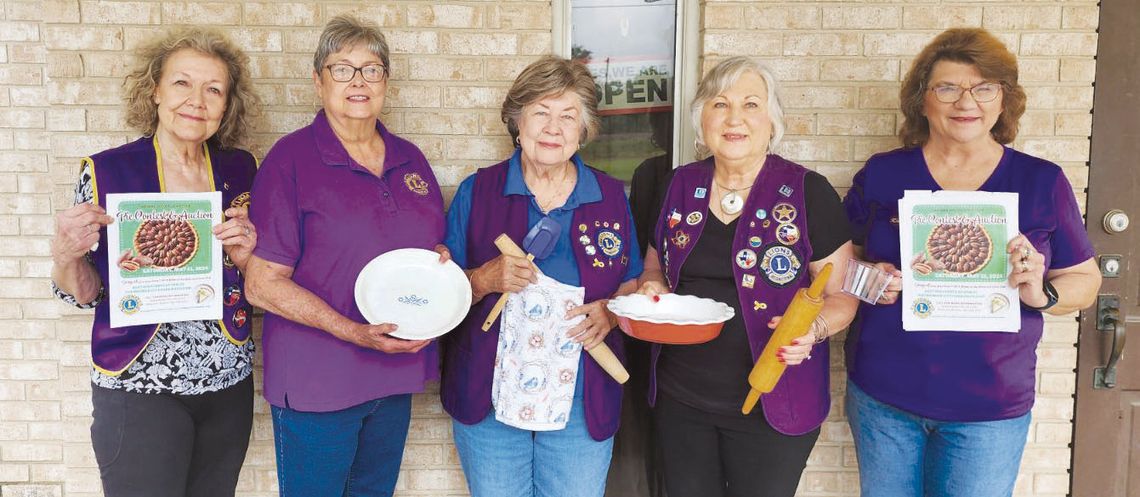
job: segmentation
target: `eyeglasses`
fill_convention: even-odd
[[[387,68],[381,64],[368,64],[362,67],[356,67],[352,65],[344,63],[338,63],[324,66],[328,69],[333,80],[337,82],[350,82],[359,71],[365,81],[373,83],[383,81],[387,74]]]
[[[934,94],[938,101],[944,103],[955,103],[959,101],[964,93],[968,91],[976,102],[983,103],[990,102],[996,99],[1003,87],[1002,83],[990,82],[984,82],[969,88],[965,88],[955,85],[946,85],[936,86],[930,89]]]

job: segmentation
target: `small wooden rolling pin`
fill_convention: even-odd
[[[629,379],[630,375],[606,343],[602,342],[587,351],[600,366],[616,381],[620,384],[624,384]],[[520,248],[505,234],[501,234],[495,240],[495,244],[504,255],[532,258]],[[483,330],[485,331],[497,319],[510,293],[503,293],[500,299],[492,309],[485,322]]]

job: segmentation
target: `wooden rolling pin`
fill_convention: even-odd
[[[782,316],[778,325],[747,378],[751,388],[742,407],[742,413],[746,415],[750,414],[762,393],[768,393],[772,391],[786,369],[786,364],[777,361],[776,354],[780,348],[788,345],[796,338],[805,334],[821,311],[824,303],[822,293],[832,271],[832,263],[827,263],[808,289],[800,288]]]
[[[620,384],[624,384],[629,379],[630,375],[606,343],[602,342],[587,351],[600,366],[616,381]],[[503,254],[511,256],[522,257],[527,255],[505,234],[501,234],[495,240],[495,244]],[[509,293],[504,293],[500,300],[493,309],[488,318],[492,323],[497,316],[496,309],[501,310]]]

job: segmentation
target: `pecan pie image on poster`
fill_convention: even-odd
[[[931,232],[926,241],[926,249],[933,267],[949,273],[964,274],[973,274],[984,268],[991,258],[993,247],[992,241],[988,233],[978,224],[938,224]]]
[[[199,242],[198,235],[189,221],[179,220],[148,220],[142,222],[135,234],[133,243],[135,251],[141,256],[149,257],[153,262],[151,266],[161,268],[176,268],[184,266],[193,258],[197,251]]]

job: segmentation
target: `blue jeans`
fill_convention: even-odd
[[[377,399],[339,411],[327,412],[305,412],[273,406],[272,411],[280,496],[285,497],[323,497],[392,496],[396,484],[410,420],[411,394],[403,394]]]
[[[849,380],[847,386],[846,411],[857,451],[862,497],[1008,497],[1012,494],[1029,428],[1030,413],[1011,419],[981,422],[951,422],[934,420],[911,414],[875,400]]]
[[[607,475],[612,453],[613,437],[600,442],[592,439],[588,433],[585,419],[580,374],[567,426],[559,431],[531,431],[508,426],[496,420],[493,411],[479,423],[468,425],[452,420],[455,443],[472,497],[600,497],[604,494]]]

